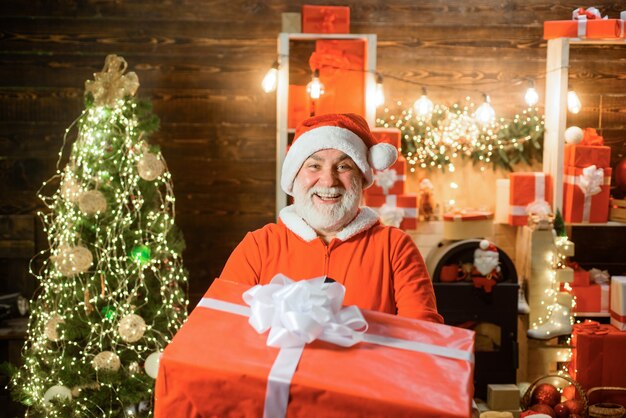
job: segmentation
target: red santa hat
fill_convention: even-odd
[[[480,249],[484,251],[487,251],[498,252],[498,250],[496,246],[494,244],[487,240],[481,240],[479,244]]]
[[[382,170],[390,167],[397,159],[397,150],[393,145],[385,143],[378,143],[373,136],[365,119],[357,114],[326,114],[304,120],[297,128],[293,142],[287,153],[282,167],[281,184],[282,189],[288,194],[292,193],[294,179],[306,159],[316,152],[325,149],[335,149],[343,152],[353,160],[364,176],[364,188],[371,186],[373,182],[373,169]]]

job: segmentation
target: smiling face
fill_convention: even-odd
[[[351,158],[341,151],[333,149],[325,149],[312,154],[303,164],[294,181],[293,192],[295,210],[309,225],[319,233],[325,234],[337,232],[350,222],[357,214],[361,197],[363,177],[359,169]]]

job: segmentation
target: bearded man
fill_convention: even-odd
[[[443,323],[442,317],[437,313],[433,288],[421,255],[410,237],[400,229],[382,225],[375,211],[367,207],[360,207],[362,191],[373,184],[373,169],[382,170],[391,166],[397,158],[397,150],[391,144],[377,143],[364,119],[356,114],[327,114],[307,119],[299,125],[282,167],[281,188],[293,198],[294,204],[281,210],[278,221],[248,234],[232,253],[219,278],[251,284],[267,284],[279,272],[295,281],[323,276],[345,285],[344,304],[414,318]]]

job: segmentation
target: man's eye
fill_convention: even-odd
[[[344,171],[352,170],[354,168],[351,165],[347,164],[342,164],[338,166],[338,169]]]

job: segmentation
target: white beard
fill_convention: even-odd
[[[360,176],[354,176],[350,190],[334,187],[329,188],[323,187],[313,187],[306,191],[300,181],[296,178],[293,185],[294,206],[296,213],[310,226],[316,231],[333,232],[337,232],[347,225],[356,215],[358,211],[361,198],[362,188],[362,181]],[[332,205],[316,205],[314,201],[314,193],[340,194],[341,196],[338,202]]]
[[[477,249],[474,254],[474,266],[481,274],[485,276],[497,270],[499,263],[499,255],[497,252],[489,251],[484,251],[480,249]]]

